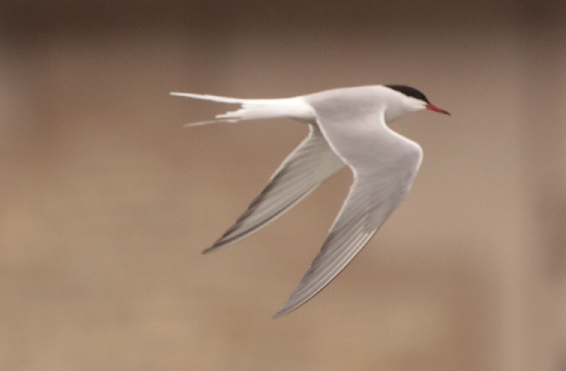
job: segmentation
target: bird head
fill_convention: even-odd
[[[383,85],[388,90],[387,95],[388,95],[387,104],[385,111],[385,121],[390,122],[402,117],[406,114],[426,109],[445,114],[450,115],[450,113],[443,109],[431,103],[430,102],[423,93],[416,89],[405,85]]]

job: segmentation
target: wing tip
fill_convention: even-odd
[[[292,312],[292,311],[297,308],[291,308],[285,305],[283,305],[283,306],[277,313],[272,316],[272,319],[275,320],[284,316]]]
[[[293,293],[290,298],[286,301],[278,312],[271,318],[276,319],[277,319],[282,317],[296,310],[302,306],[308,301],[312,298],[312,296],[305,298],[307,299],[301,298],[297,299]]]
[[[215,244],[203,250],[202,253],[204,255],[217,251],[225,247],[227,247],[226,246],[219,244],[215,243]]]
[[[228,239],[226,238],[226,234],[225,234],[210,246],[202,251],[202,254],[206,254],[220,250],[221,250],[233,244],[239,240]]]
[[[213,248],[214,247],[210,247],[208,248],[207,248],[201,251],[202,254],[205,255],[210,253],[214,251]]]
[[[278,312],[274,315],[272,317],[273,320],[275,320],[284,316],[287,313],[282,313],[280,312],[282,311]]]

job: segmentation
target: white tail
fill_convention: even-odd
[[[185,127],[192,126],[197,126],[221,122],[234,123],[244,120],[251,120],[281,118],[292,118],[304,121],[311,122],[314,118],[314,112],[311,106],[307,104],[302,97],[279,99],[244,99],[187,93],[171,92],[171,95],[211,101],[230,104],[240,104],[241,108],[235,111],[230,111],[223,114],[216,115],[214,120],[193,123],[184,125]]]

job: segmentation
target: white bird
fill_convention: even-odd
[[[241,240],[258,231],[286,212],[312,192],[323,182],[346,165],[352,171],[354,179],[346,199],[318,253],[297,287],[274,318],[280,317],[298,308],[318,293],[340,273],[365,245],[408,194],[422,161],[422,149],[418,144],[391,130],[387,124],[410,113],[426,109],[446,114],[448,112],[430,103],[423,93],[411,87],[400,85],[376,85],[328,90],[308,95],[282,99],[243,99],[175,92],[170,95],[241,105],[241,109],[217,115],[215,120],[188,124],[192,126],[221,122],[235,123],[244,120],[289,118],[308,123],[311,132],[284,161],[271,177],[267,185],[232,226],[210,247],[202,252],[207,253],[224,248]]]

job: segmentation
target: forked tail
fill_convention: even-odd
[[[252,120],[282,118],[292,118],[308,122],[312,121],[314,117],[314,113],[311,106],[306,103],[301,97],[280,99],[243,99],[217,96],[175,92],[170,92],[171,95],[211,101],[215,102],[231,104],[240,104],[241,108],[237,110],[216,115],[214,120],[205,121],[192,123],[184,125],[185,127],[196,126],[225,122],[230,123],[235,123],[244,120]]]

